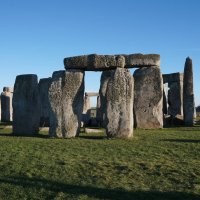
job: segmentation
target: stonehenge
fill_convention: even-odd
[[[112,74],[109,79],[107,86],[105,97],[106,98],[105,109],[105,114],[106,132],[107,136],[113,138],[111,137],[122,138],[129,138],[133,136],[133,112],[134,92],[134,88],[133,90],[134,84],[133,77],[128,69],[121,68],[117,68]]]
[[[37,75],[31,74],[27,74],[25,75],[18,75],[16,78],[14,86],[13,101],[13,134],[16,135],[22,135],[31,136],[37,134],[39,130],[40,116],[40,102],[38,86],[38,80]]]
[[[187,57],[185,64],[184,73],[180,73],[162,74],[160,68],[160,55],[156,54],[140,54],[102,55],[92,54],[81,56],[69,57],[64,59],[65,70],[55,71],[50,78],[41,78],[38,84],[37,75],[32,74],[18,75],[15,80],[14,93],[12,88],[4,87],[0,100],[1,121],[9,122],[13,120],[13,134],[32,136],[38,133],[40,127],[49,127],[49,137],[70,138],[79,136],[82,123],[84,127],[93,126],[98,126],[104,128],[108,138],[129,138],[133,137],[133,128],[150,129],[158,129],[163,128],[163,124],[166,114],[174,118],[178,116],[182,116],[185,126],[192,126],[195,112],[193,85],[193,77],[192,60]],[[100,87],[98,92],[86,92],[84,83],[85,71],[102,71],[100,82]],[[96,107],[91,107],[90,97],[97,97],[97,103]],[[132,76],[128,68],[137,68]]]
[[[94,126],[98,126],[99,122],[99,119],[97,115],[99,111],[98,110],[98,106],[99,102],[98,97],[99,99],[99,93],[95,92],[85,92],[84,101],[83,111],[82,118],[83,126],[89,126],[87,125]],[[97,104],[96,108],[91,108],[90,99],[90,97],[97,97]]]
[[[193,125],[194,112],[195,108],[194,99],[193,82],[193,70],[192,61],[189,57],[187,58],[186,58],[184,70],[183,88],[183,103],[184,121],[185,125],[191,126],[192,125]]]
[[[100,119],[100,126],[103,126],[101,127],[106,128],[106,121],[105,123],[106,115],[106,91],[108,82],[110,78],[114,72],[113,70],[108,70],[110,71],[103,71],[101,75],[100,84],[99,94],[100,100],[100,106],[99,110],[100,110],[98,115]]]
[[[53,73],[52,77],[52,81],[49,90],[50,112],[50,124],[49,135],[52,137],[64,138],[68,138],[78,136],[79,132],[80,132],[82,112],[83,112],[84,88],[84,71],[78,70],[69,70],[65,71],[58,71]]]
[[[174,73],[170,74],[163,74],[163,84],[168,84],[168,90],[166,95],[167,95],[168,102],[167,102],[165,102],[165,107],[167,106],[166,104],[168,103],[168,106],[167,111],[164,113],[167,114],[171,115],[174,117],[177,115],[183,115],[183,78],[183,73]]]
[[[135,123],[135,127],[140,128],[147,129],[151,129],[162,128],[163,126],[163,91],[162,76],[159,67],[154,66],[150,68],[146,67],[139,69],[137,69],[134,73],[135,86],[134,87],[134,109]]]
[[[50,125],[50,121],[49,117],[50,110],[49,93],[48,95],[49,88],[51,84],[51,78],[42,78],[44,79],[40,79],[38,86],[39,92],[40,101],[41,105],[41,110],[40,115],[41,113],[40,120],[40,127],[49,127]]]
[[[4,122],[8,122],[12,121],[13,116],[12,113],[13,113],[12,108],[12,104],[13,92],[13,88],[9,87],[5,87],[4,86],[3,91],[1,94],[1,102],[0,100],[1,106],[1,121]]]
[[[146,66],[152,67],[150,66],[160,66],[160,55],[156,54],[150,54],[142,55],[144,54],[117,55],[103,55],[91,54],[89,55],[77,56],[73,57],[69,57],[64,59],[64,64],[66,69],[81,69],[87,71],[103,71],[107,70],[116,69],[117,67],[126,68],[138,67],[138,68]]]

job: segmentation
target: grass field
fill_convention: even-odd
[[[156,200],[160,199],[167,200],[187,199],[192,200],[200,199],[200,126],[193,127],[171,128],[159,130],[135,130],[133,139],[129,140],[111,139],[107,139],[104,134],[81,134],[80,138],[70,139],[52,139],[48,138],[46,133],[42,132],[38,137],[15,137],[11,135],[11,129],[2,124],[0,127],[0,199],[4,200],[23,199],[57,199],[55,200],[64,199],[110,199],[114,200],[123,199],[136,199]]]

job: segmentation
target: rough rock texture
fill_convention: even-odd
[[[160,55],[156,54],[145,54],[147,55],[140,54],[120,55],[103,55],[92,54],[88,55],[84,55],[80,56],[70,57],[64,59],[64,64],[66,69],[79,69],[87,71],[103,71],[108,70],[115,69],[118,67],[125,68],[123,67],[129,68],[134,67],[155,66],[160,66]]]
[[[174,116],[174,117],[177,115],[183,115],[183,74],[181,73],[173,73],[171,74],[164,74],[163,77],[163,84],[168,83],[168,87],[169,89],[167,94],[168,98],[168,106],[169,104],[168,110],[168,114]]]
[[[13,101],[13,133],[16,135],[32,135],[37,134],[39,130],[40,114],[40,101],[38,87],[38,82],[37,75],[29,74],[27,75],[20,75],[16,77],[14,88]]]
[[[134,99],[134,110],[136,127],[139,128],[147,129],[151,129],[162,128],[163,126],[163,110],[162,112],[163,106],[163,85],[162,76],[159,68],[154,66],[154,67],[149,68],[145,68],[139,69],[134,72],[134,78],[135,82],[134,93],[135,98]]]
[[[5,87],[4,86],[3,91],[1,94],[1,121],[4,122],[8,122],[12,121],[13,115],[12,101],[13,95],[13,88],[9,87]]]
[[[129,138],[133,136],[133,113],[134,83],[133,78],[128,69],[121,68],[117,68],[112,75],[109,80],[107,85],[106,94],[106,133],[108,137],[125,138]]]
[[[81,123],[81,118],[83,110],[84,86],[84,72],[79,70],[70,70],[66,71],[58,71],[53,73],[51,85],[49,89],[49,98],[51,107],[50,116],[50,125],[49,134],[53,137],[68,138],[77,136],[79,134]]]
[[[145,67],[152,66],[158,66],[159,68],[160,64],[160,55],[158,54],[131,54],[129,55],[123,55],[125,58],[125,67],[127,68],[138,67],[142,67],[147,66]]]
[[[84,99],[83,112],[82,117],[82,121],[84,126],[88,124],[90,118],[88,112],[88,111],[91,107],[90,102],[90,97],[89,96],[85,94]]]
[[[114,72],[114,70],[108,70],[110,71],[106,71],[102,72],[101,76],[100,85],[99,93],[100,103],[99,102],[100,109],[98,111],[97,115],[100,120],[100,126],[105,128],[106,126],[105,120],[106,108],[106,101],[107,103],[106,97],[106,93],[108,81],[110,80],[110,78]]]
[[[183,105],[184,121],[185,125],[192,126],[193,124],[194,111],[195,107],[194,100],[193,83],[193,71],[192,60],[188,57],[187,59],[186,57],[184,72],[183,90]]]
[[[50,107],[49,96],[48,94],[49,88],[51,84],[51,78],[42,78],[44,79],[40,79],[39,83],[38,87],[39,85],[39,93],[41,105],[41,110],[40,123],[40,127],[49,127],[50,125],[50,121],[49,117],[50,113]]]

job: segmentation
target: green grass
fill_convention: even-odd
[[[4,129],[4,125],[0,125],[0,199],[12,200],[15,199],[48,199],[83,199],[110,199],[114,200],[123,199],[137,199],[156,200],[161,199],[165,200],[170,199],[193,200],[200,199],[200,127],[182,128],[171,128],[160,130],[135,130],[133,139],[129,140],[111,139],[107,139],[103,134],[81,134],[80,138],[68,139],[50,139],[45,132],[41,133],[38,137],[15,137],[11,135],[11,129]]]

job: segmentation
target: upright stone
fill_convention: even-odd
[[[50,126],[49,133],[51,137],[67,138],[74,137],[78,135],[80,130],[81,122],[81,118],[83,110],[84,86],[84,72],[79,70],[68,70],[66,71],[58,71],[53,73],[51,85],[49,89],[49,98],[51,107],[50,116]]]
[[[20,75],[16,77],[14,88],[13,101],[13,134],[18,135],[32,135],[37,134],[39,130],[40,114],[40,101],[38,87],[38,82],[37,75],[29,74],[27,75]]]
[[[85,93],[84,100],[83,111],[82,118],[83,126],[86,126],[89,122],[90,118],[88,112],[89,109],[91,108],[90,103],[90,97],[86,94]]]
[[[40,127],[49,127],[50,125],[49,112],[50,114],[50,107],[49,96],[48,94],[49,88],[51,84],[51,78],[42,78],[44,79],[40,79],[39,83],[38,87],[39,85],[39,93],[41,105],[41,110],[40,123]]]
[[[111,77],[114,72],[114,70],[111,70],[107,71],[103,71],[101,75],[100,85],[99,96],[100,99],[99,106],[100,107],[97,115],[98,115],[100,122],[100,126],[105,128],[106,126],[105,121],[106,117],[105,119],[106,113],[106,93],[108,81],[109,81]]]
[[[106,92],[106,133],[108,137],[125,138],[129,138],[133,136],[133,105],[134,87],[133,78],[128,69],[122,68],[117,68],[111,76],[108,82]]]
[[[3,91],[1,94],[1,121],[4,122],[8,122],[12,121],[13,115],[12,103],[13,93],[13,88],[9,87],[5,87],[4,86]]]
[[[173,73],[171,74],[164,74],[163,77],[163,83],[168,85],[168,90],[166,94],[167,94],[168,104],[168,114],[174,117],[176,117],[176,115],[183,115],[183,73]]]
[[[154,66],[155,67],[146,68],[146,67],[139,69],[134,72],[135,87],[134,88],[134,110],[136,127],[138,128],[149,129],[153,129],[162,128],[163,126],[163,85],[162,76],[159,68]]]
[[[193,124],[194,111],[195,107],[194,100],[193,83],[193,71],[192,60],[188,57],[185,62],[184,73],[183,90],[183,105],[184,121],[185,125],[190,126],[194,125]]]
[[[87,113],[88,109],[90,109],[91,105],[90,107],[90,97],[87,95],[85,95],[84,98],[84,102],[83,113]]]

